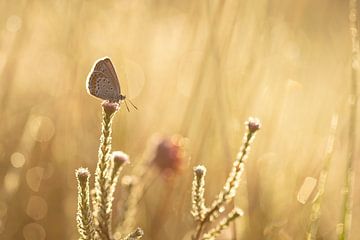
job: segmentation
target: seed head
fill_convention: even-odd
[[[206,170],[205,166],[201,165],[197,165],[199,166],[194,167],[194,171],[197,176],[200,177],[206,174]]]
[[[249,133],[254,133],[260,129],[261,125],[260,120],[256,118],[250,117],[246,123],[247,126],[249,131],[251,132]]]
[[[75,173],[76,177],[80,180],[79,181],[83,182],[84,181],[88,181],[86,180],[90,177],[90,173],[88,169],[86,168],[82,168],[82,167],[78,169],[77,169]]]
[[[102,104],[103,109],[105,113],[105,114],[110,115],[111,115],[118,111],[120,107],[119,103],[115,102],[111,102],[106,100]]]
[[[114,151],[113,153],[112,151],[113,160],[115,164],[117,164],[121,165],[126,164],[130,162],[129,157],[127,154],[121,151]]]

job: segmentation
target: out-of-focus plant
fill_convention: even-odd
[[[256,133],[260,128],[260,123],[258,119],[250,117],[246,123],[246,132],[243,139],[243,143],[235,160],[231,171],[222,190],[213,202],[210,207],[206,207],[204,198],[206,169],[204,166],[200,165],[194,168],[194,177],[192,185],[192,210],[191,212],[197,224],[196,230],[192,237],[193,240],[200,240],[198,239],[207,240],[214,239],[220,235],[221,231],[228,227],[230,223],[234,221],[237,218],[243,215],[242,210],[236,207],[232,209],[228,215],[221,220],[218,225],[210,229],[207,233],[203,233],[206,228],[212,223],[217,220],[228,204],[235,196],[239,184],[240,178],[244,170],[245,161],[249,152],[251,143],[254,138]]]
[[[355,161],[356,145],[357,114],[358,109],[358,81],[359,59],[359,32],[358,5],[358,0],[349,0],[349,22],[352,46],[351,51],[351,65],[350,80],[349,103],[350,116],[349,117],[348,140],[348,148],[347,152],[345,181],[343,189],[343,198],[342,217],[341,222],[338,226],[338,240],[346,240],[350,238],[350,232],[351,228],[354,187],[355,175],[354,165]]]
[[[78,230],[80,234],[80,239],[87,240],[101,240],[126,239],[128,240],[139,239],[143,236],[143,232],[140,228],[136,228],[133,232],[127,233],[129,235],[122,235],[114,237],[111,229],[112,221],[112,203],[114,198],[114,194],[121,170],[125,164],[129,162],[128,155],[120,151],[111,152],[111,144],[112,122],[114,116],[120,107],[119,103],[104,101],[102,105],[103,112],[102,127],[97,167],[95,173],[95,189],[94,194],[90,196],[89,184],[90,174],[88,170],[84,168],[80,168],[76,171],[76,175],[78,182],[78,207],[77,216]],[[92,201],[89,199],[93,197]]]
[[[171,138],[161,138],[155,145],[155,149],[154,154],[150,163],[155,165],[160,172],[163,177],[169,177],[180,171],[182,167],[183,162],[182,153],[182,149],[179,143],[180,136],[174,136]]]
[[[124,200],[124,206],[122,206],[122,215],[123,215],[116,228],[116,236],[122,232],[127,232],[135,226],[136,215],[139,204],[147,191],[154,182],[154,178],[161,177],[165,180],[171,183],[171,179],[180,172],[184,163],[184,154],[182,145],[180,144],[181,136],[175,135],[171,137],[157,137],[151,144],[150,152],[145,154],[145,160],[134,170],[133,175],[124,177],[122,182],[126,189],[128,198]],[[163,208],[168,203],[165,198],[162,203]]]
[[[331,122],[331,127],[329,136],[327,140],[324,160],[324,165],[320,173],[316,196],[313,201],[311,211],[306,238],[308,240],[316,240],[321,213],[326,184],[327,182],[329,171],[334,150],[335,135],[338,122],[338,116],[334,115]]]

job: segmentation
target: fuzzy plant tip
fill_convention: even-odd
[[[82,168],[82,167],[80,168],[75,171],[75,176],[76,174],[77,179],[79,179],[79,181],[87,181],[90,176],[90,173],[88,169],[86,168]]]
[[[245,124],[247,127],[250,133],[254,133],[260,129],[261,128],[261,124],[259,119],[254,117],[249,117],[247,121],[246,120]]]
[[[111,102],[107,100],[102,102],[102,107],[105,113],[105,114],[110,115],[114,114],[115,113],[119,110],[120,106],[120,104],[116,102]]]
[[[194,167],[194,170],[193,168],[195,175],[196,173],[196,176],[200,177],[206,174],[206,167],[202,165],[197,165],[199,166]]]
[[[122,165],[130,163],[129,156],[125,153],[121,151],[115,151],[113,152],[112,153],[112,157],[115,165],[118,165],[122,166]]]

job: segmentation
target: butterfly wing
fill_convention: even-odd
[[[117,90],[113,80],[102,72],[98,71],[92,71],[88,78],[87,83],[87,88],[89,93],[94,96],[100,98],[104,100],[108,100],[112,102],[118,102],[121,98],[119,93]]]
[[[113,85],[114,85],[116,90],[119,94],[119,95],[121,94],[121,90],[118,78],[114,67],[110,59],[106,57],[106,58],[101,59],[96,62],[93,71],[103,72],[102,73],[112,81],[113,81]]]

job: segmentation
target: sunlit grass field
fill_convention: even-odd
[[[182,136],[182,168],[169,180],[151,169],[151,182],[138,206],[136,222],[145,232],[144,239],[163,240],[190,239],[195,226],[191,213],[191,188],[194,166],[202,164],[207,167],[205,199],[209,204],[223,186],[242,141],[245,130],[244,123],[249,116],[257,116],[263,123],[252,146],[234,203],[244,211],[244,215],[222,233],[219,239],[248,239],[289,240],[306,239],[313,201],[316,195],[316,186],[303,185],[305,178],[313,182],[318,179],[326,161],[326,149],[333,122],[337,121],[334,137],[334,146],[322,203],[317,239],[336,239],[341,220],[348,145],[350,76],[351,72],[351,38],[349,30],[349,10],[347,1],[303,0],[296,1],[274,0],[231,0],[227,1],[157,0],[152,1],[136,0],[102,1],[98,0],[50,1],[0,0],[0,239],[52,240],[79,239],[76,225],[77,191],[75,169],[83,165],[93,172],[96,166],[101,124],[101,101],[88,95],[85,86],[86,78],[96,59],[106,56],[110,57],[117,71],[122,91],[138,108],[127,112],[123,104],[113,123],[113,149],[129,153],[131,162],[122,175],[130,174],[142,162],[151,158],[155,138]],[[352,223],[350,239],[356,240],[360,234],[360,191],[357,164],[355,160],[355,180]],[[114,214],[116,219],[118,213],[120,188],[116,196]],[[358,160],[360,152],[357,147],[353,159]]]

